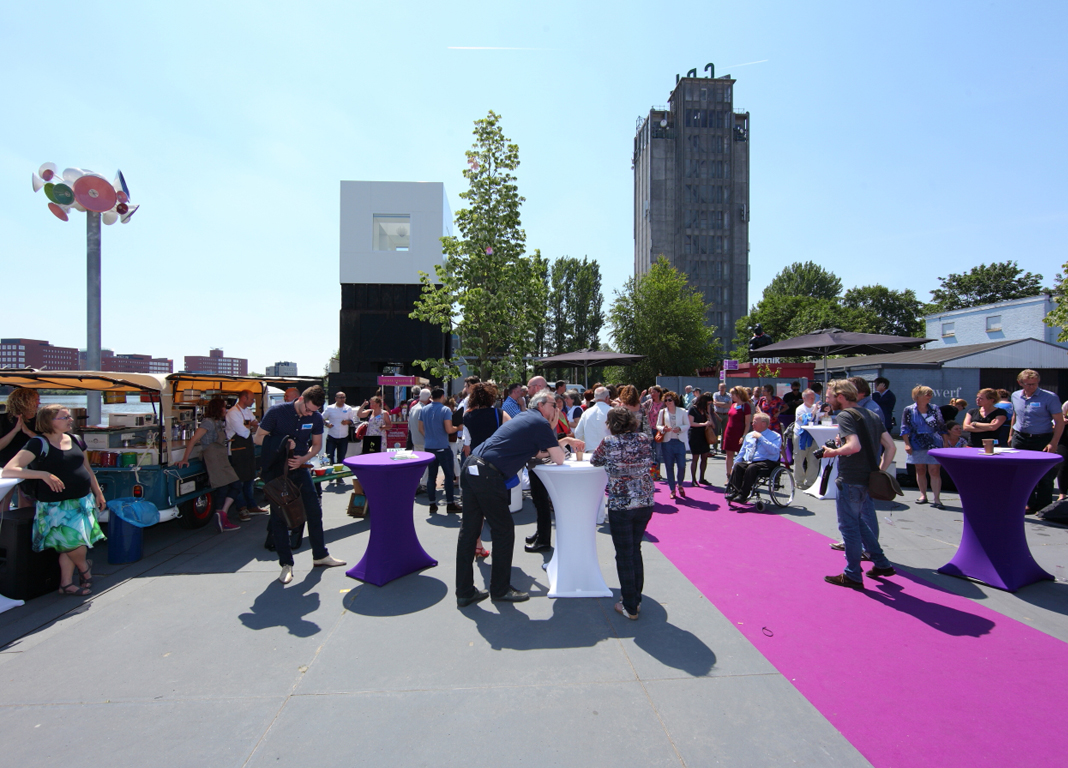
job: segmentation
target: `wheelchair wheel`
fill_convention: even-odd
[[[768,481],[768,489],[772,502],[779,508],[790,506],[794,498],[795,488],[792,473],[785,467],[777,467],[771,474]]]

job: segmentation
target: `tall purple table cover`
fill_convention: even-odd
[[[960,546],[950,562],[938,569],[939,573],[974,579],[1011,592],[1038,581],[1055,579],[1035,562],[1026,541],[1024,522],[1025,505],[1039,479],[1062,459],[1058,454],[1033,451],[984,455],[980,448],[937,448],[930,451],[952,478],[962,500],[964,525]]]
[[[381,452],[347,458],[342,462],[351,469],[363,487],[369,506],[370,531],[367,549],[363,558],[345,573],[350,577],[379,586],[424,568],[435,566],[439,563],[426,553],[419,542],[414,526],[414,500],[419,480],[425,467],[434,460],[434,456],[426,452],[416,452],[417,459],[393,460],[393,453]]]

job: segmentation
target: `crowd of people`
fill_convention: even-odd
[[[178,466],[188,463],[193,446],[199,444],[214,492],[219,531],[229,531],[253,514],[270,514],[268,545],[278,553],[283,584],[293,580],[293,540],[279,509],[259,509],[252,496],[255,476],[267,482],[288,471],[304,502],[314,566],[344,566],[325,547],[320,493],[307,468],[324,449],[333,463],[346,457],[354,435],[365,453],[379,451],[393,419],[408,419],[408,447],[429,452],[435,458],[421,482],[432,514],[438,511],[437,472],[443,472],[445,512],[463,515],[457,546],[456,598],[461,608],[486,598],[517,603],[530,597],[510,584],[514,526],[509,508],[512,491],[525,468],[538,523],[524,546],[529,554],[552,549],[552,500],[533,468],[542,462],[564,463],[567,453],[585,454],[609,473],[607,517],[614,544],[622,598],[615,609],[630,620],[639,617],[643,579],[641,540],[652,513],[654,482],[666,482],[671,500],[686,501],[686,462],[689,454],[691,489],[717,482],[707,476],[710,457],[724,455],[723,493],[742,513],[758,478],[780,463],[791,465],[799,488],[815,482],[820,458],[839,457],[838,515],[847,567],[828,582],[861,589],[861,556],[872,559],[876,578],[894,574],[878,543],[878,526],[866,487],[868,473],[893,462],[898,435],[920,488],[916,503],[942,509],[940,467],[933,448],[996,445],[1068,455],[1068,437],[1064,429],[1068,405],[1040,386],[1039,373],[1026,369],[1018,375],[1019,391],[980,389],[973,408],[959,398],[938,406],[930,386],[914,386],[909,403],[895,416],[897,400],[886,379],[849,378],[803,389],[795,381],[781,398],[773,385],[751,388],[720,383],[713,393],[687,386],[681,394],[661,387],[595,385],[583,391],[537,377],[500,388],[475,376],[465,378],[459,398],[447,398],[442,387],[414,389],[410,398],[389,412],[380,393],[353,409],[341,391],[329,407],[322,386],[291,392],[257,422],[251,410],[252,395],[243,391],[229,410],[221,399],[211,401]],[[88,595],[93,581],[87,550],[103,537],[95,514],[105,502],[79,437],[71,434],[71,410],[55,404],[41,408],[36,391],[16,388],[0,418],[0,455],[4,476],[25,480],[1,502],[36,506],[33,547],[60,551],[61,594]],[[1052,502],[1054,481],[1059,477],[1059,500],[1068,490],[1067,461],[1039,481],[1026,510],[1034,512]],[[492,530],[495,551],[488,591],[474,586],[472,562],[490,555],[480,540],[484,523]],[[818,446],[802,427],[829,419],[837,422],[839,437],[833,446]],[[263,446],[258,469],[252,446]]]

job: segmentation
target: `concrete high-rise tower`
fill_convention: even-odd
[[[749,241],[749,113],[733,109],[734,80],[728,75],[716,78],[711,64],[705,67],[710,77],[697,77],[694,69],[678,80],[666,107],[652,107],[648,116],[638,118],[632,163],[634,171],[634,202],[635,276],[644,275],[662,254],[672,266],[687,275],[689,283],[712,305],[707,317],[728,352],[733,341],[735,321],[748,313]]]

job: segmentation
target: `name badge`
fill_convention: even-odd
[[[303,424],[301,428],[303,430],[308,430],[312,429],[313,424]]]

